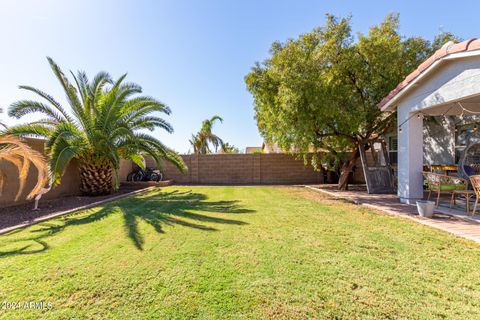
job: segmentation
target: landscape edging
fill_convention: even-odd
[[[151,186],[144,189],[136,190],[109,198],[98,201],[82,206],[58,212],[53,213],[48,215],[39,217],[27,222],[22,223],[17,225],[1,229],[0,230],[0,235],[8,233],[15,230],[24,228],[49,220],[58,217],[74,213],[80,211],[88,209],[113,201],[124,198],[129,196],[136,195],[153,190],[160,186]]]

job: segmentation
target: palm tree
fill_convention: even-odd
[[[31,191],[27,196],[28,200],[39,194],[42,190],[49,180],[49,173],[48,166],[42,154],[32,149],[18,138],[11,136],[0,136],[0,161],[3,160],[11,163],[17,168],[19,175],[19,187],[15,199],[17,202],[25,187],[26,181],[30,166],[33,165],[37,170],[37,182]],[[3,188],[6,182],[6,175],[0,171],[0,195],[2,194]]]
[[[218,148],[223,145],[223,140],[213,133],[212,130],[214,124],[217,120],[223,123],[223,119],[217,115],[214,115],[211,119],[207,119],[202,122],[202,126],[200,130],[196,135],[192,135],[192,139],[189,141],[192,146],[194,150],[194,153],[199,154],[203,154],[212,153],[209,145],[211,144],[215,148],[215,152],[217,152]]]
[[[58,185],[65,170],[70,162],[74,159],[78,160],[81,183],[80,188],[83,194],[92,195],[108,194],[118,187],[118,172],[121,158],[132,160],[141,167],[144,167],[144,155],[151,155],[159,167],[162,159],[174,163],[182,172],[187,169],[180,156],[151,135],[141,132],[145,129],[152,131],[157,127],[172,133],[173,127],[163,119],[153,114],[155,111],[170,115],[170,110],[167,106],[151,97],[139,95],[142,91],[137,84],[125,82],[126,73],[114,82],[107,72],[99,72],[91,82],[83,71],[76,74],[71,73],[76,86],[71,84],[59,67],[51,58],[46,58],[66,94],[71,113],[67,112],[65,108],[47,93],[29,86],[20,86],[20,88],[35,93],[48,103],[26,100],[19,101],[12,104],[9,110],[9,115],[18,119],[24,116],[39,112],[46,117],[42,120],[12,127],[7,130],[8,134],[20,136],[35,136],[47,138],[46,151],[50,159],[50,167],[53,177],[53,184]]]
[[[226,154],[236,154],[240,153],[240,152],[239,148],[236,147],[227,142],[227,143],[222,144],[221,151]]]
[[[6,125],[2,122],[0,120],[0,127],[6,128]],[[4,112],[3,111],[2,107],[1,109],[0,107],[0,113]]]

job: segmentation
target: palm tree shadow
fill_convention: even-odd
[[[48,243],[43,240],[61,232],[70,227],[83,225],[104,219],[114,213],[120,213],[123,218],[125,232],[137,249],[143,250],[145,240],[139,229],[139,221],[147,222],[158,234],[164,233],[163,226],[178,225],[204,231],[218,231],[214,227],[204,224],[226,224],[242,226],[248,223],[240,220],[202,214],[200,212],[210,213],[241,214],[253,213],[255,210],[240,208],[238,200],[230,201],[207,201],[206,195],[189,191],[181,192],[176,191],[164,192],[129,198],[108,204],[89,215],[78,217],[72,216],[52,222],[45,222],[39,225],[42,227],[30,231],[30,236],[15,239],[10,242],[22,242],[29,241],[33,243],[14,250],[0,252],[0,258],[6,256],[38,253],[49,249]],[[32,249],[32,245],[36,243],[41,245],[40,249]]]

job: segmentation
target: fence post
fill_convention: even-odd
[[[261,154],[252,154],[253,160],[253,184],[261,184]]]
[[[191,159],[192,163],[191,179],[191,183],[195,184],[199,183],[199,159],[200,155],[198,154],[194,154]]]

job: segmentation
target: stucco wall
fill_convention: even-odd
[[[446,118],[444,123],[442,124],[443,118],[439,117],[428,117],[424,119],[424,164],[455,164],[455,122],[454,118],[448,117]]]
[[[462,119],[455,116],[444,117],[425,117],[423,121],[423,137],[424,141],[423,146],[424,164],[455,164],[455,135],[456,137],[455,127],[476,122],[480,122],[480,116],[469,116]],[[476,133],[472,134],[470,142],[480,141],[480,130]]]
[[[428,74],[401,99],[398,103],[398,110],[405,108],[408,109],[406,114],[428,108],[448,103],[463,98],[477,95],[480,91],[480,60],[477,56],[463,58],[450,61],[443,61],[436,71]],[[399,120],[404,121],[403,116]]]
[[[450,116],[445,119],[442,117],[425,117],[423,124],[423,144],[424,164],[456,164],[455,153],[455,127],[476,122],[480,122],[480,116],[472,116],[461,119],[455,116]],[[480,141],[480,130],[471,135],[470,142]],[[390,136],[397,137],[397,132],[385,135],[386,139]]]

